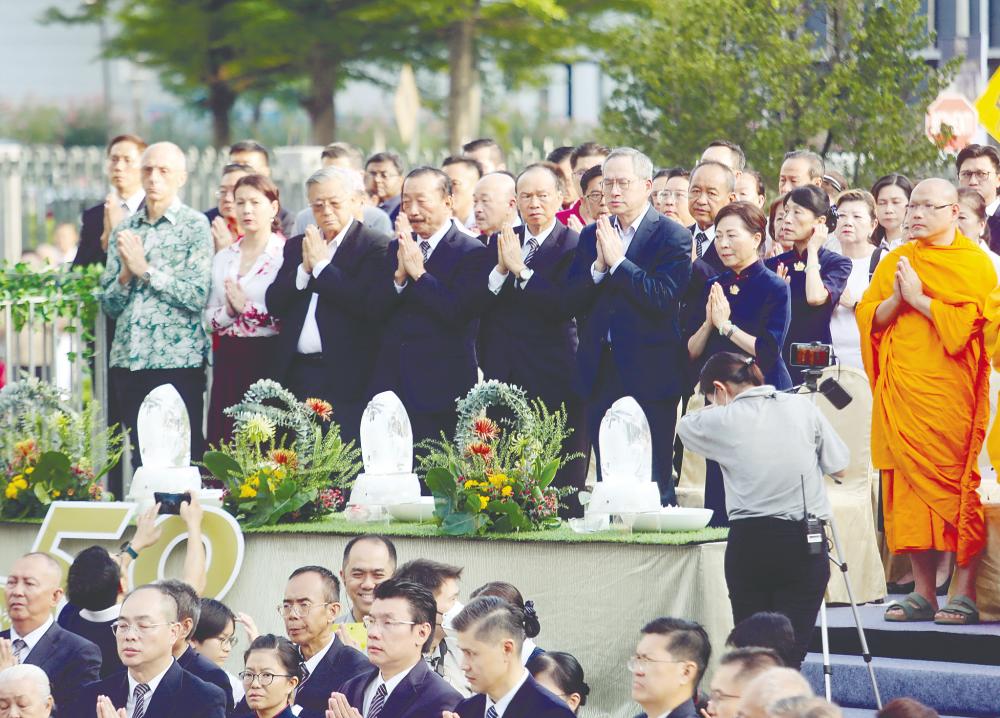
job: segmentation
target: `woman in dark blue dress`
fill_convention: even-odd
[[[825,192],[812,184],[789,191],[785,203],[785,213],[781,228],[784,242],[793,242],[793,249],[765,261],[766,266],[789,283],[791,302],[791,320],[782,351],[783,358],[787,361],[791,344],[816,342],[831,344],[830,320],[845,288],[853,266],[851,260],[836,253],[822,248],[837,224],[836,213]],[[802,371],[790,366],[791,378],[794,384],[802,383]]]
[[[757,206],[746,202],[736,202],[723,207],[716,217],[716,248],[727,270],[707,281],[704,299],[694,311],[688,329],[688,351],[693,370],[698,373],[710,357],[719,352],[733,352],[753,357],[768,383],[779,389],[792,387],[790,376],[782,357],[782,349],[790,320],[790,293],[787,283],[767,268],[759,257],[758,248],[764,237],[767,218]],[[723,479],[719,464],[706,460],[705,507],[713,510],[711,526],[728,526]]]

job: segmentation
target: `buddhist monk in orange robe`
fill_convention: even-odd
[[[912,240],[883,258],[857,309],[863,360],[873,387],[872,462],[881,471],[885,530],[890,550],[910,555],[916,590],[886,612],[886,620],[933,620],[943,623],[973,623],[979,619],[975,604],[975,572],[986,537],[983,509],[978,496],[977,457],[982,446],[989,415],[988,389],[990,365],[983,334],[987,299],[997,283],[997,275],[987,255],[972,241],[957,231],[957,194],[953,184],[939,178],[922,181],[912,192],[907,217]],[[955,592],[951,601],[938,611],[935,581],[940,552],[956,552]]]

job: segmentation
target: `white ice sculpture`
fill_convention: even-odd
[[[412,472],[413,458],[413,441],[411,425],[404,405],[395,393],[387,391],[374,396],[363,413],[360,428],[360,437],[364,470],[355,480],[348,503],[353,506],[387,506],[418,501],[420,496],[420,485],[417,476]]]
[[[644,413],[634,398],[627,396],[618,400],[611,406],[602,419],[599,436],[602,481],[596,483],[588,506],[588,512],[596,514],[616,514],[658,511],[660,507],[659,488],[652,478],[652,446],[650,430]]]

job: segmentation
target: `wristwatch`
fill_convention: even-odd
[[[141,277],[142,281],[148,284],[151,280],[151,268],[146,268],[148,269],[142,273]]]
[[[120,549],[121,553],[125,553],[129,555],[135,561],[138,557],[138,552],[131,546],[130,542],[125,542]]]
[[[518,274],[518,279],[523,282],[529,280],[533,274],[533,271],[528,268],[523,268]]]
[[[733,335],[737,328],[730,319],[718,329],[718,333],[722,336],[728,339]]]

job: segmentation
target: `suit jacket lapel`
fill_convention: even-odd
[[[437,244],[426,264],[426,269],[436,277],[441,278],[450,275],[458,257],[458,252],[454,251],[458,240],[457,234],[459,230],[453,225]],[[420,238],[418,236],[417,241],[419,247]]]
[[[379,676],[379,668],[374,668],[365,675],[364,680],[355,681],[357,689],[352,695],[346,696],[350,704],[356,707],[359,712],[363,712],[364,702],[364,696],[368,686]]]
[[[659,222],[659,215],[654,209],[650,208],[645,215],[639,225],[635,235],[632,239],[625,254],[626,258],[634,262],[636,262],[642,251],[643,246],[653,234],[655,225]]]
[[[178,663],[174,661],[161,680],[146,708],[143,718],[167,718],[173,714],[171,709],[173,701],[177,698],[180,691],[183,677],[183,670]]]
[[[385,705],[387,715],[402,716],[406,710],[417,698],[419,694],[419,688],[430,669],[422,658],[393,691]]]
[[[353,259],[354,255],[360,247],[360,236],[362,228],[361,222],[354,220],[350,228],[341,242],[331,262],[335,266],[339,268],[343,268],[350,265]]]
[[[60,630],[57,623],[53,623],[45,633],[41,637],[32,649],[25,660],[25,663],[41,667],[45,661],[51,657],[57,650],[59,639],[58,635]]]

